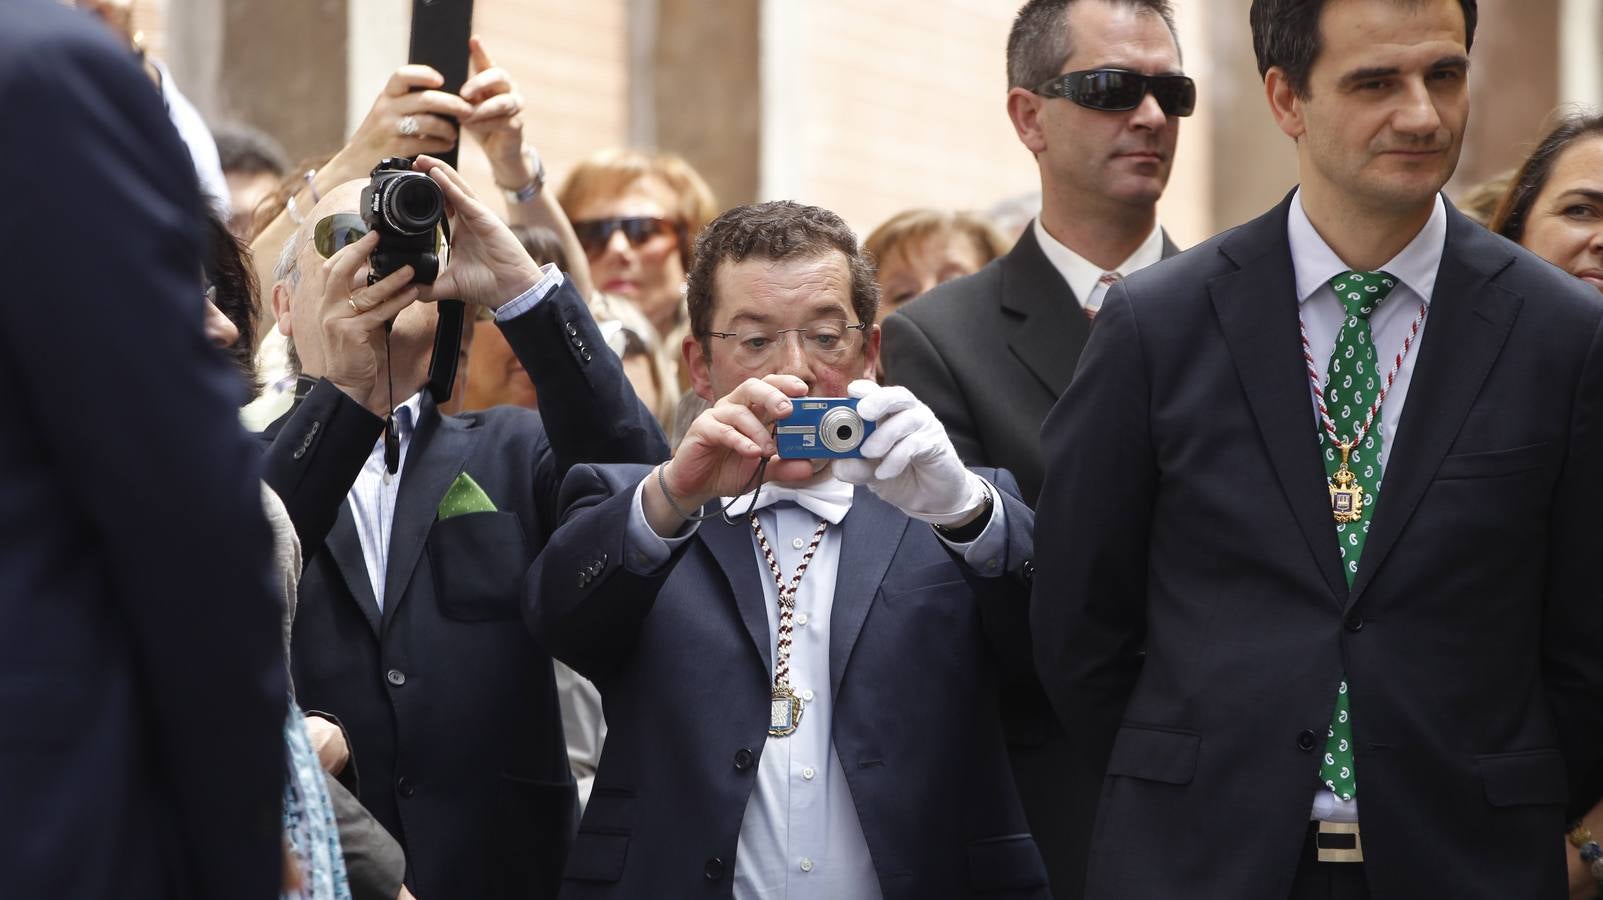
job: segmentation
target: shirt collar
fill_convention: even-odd
[[[418,391],[396,408],[394,414],[400,443],[403,449],[408,445],[415,429],[420,413],[422,392]],[[384,442],[382,432],[375,443],[372,453],[382,460]]]
[[[1136,250],[1113,270],[1103,270],[1057,240],[1048,233],[1037,216],[1032,225],[1036,239],[1046,257],[1060,273],[1082,306],[1090,296],[1105,271],[1117,272],[1122,278],[1161,260],[1163,247],[1161,225],[1155,223],[1152,231]]]
[[[1287,227],[1299,303],[1304,302],[1334,277],[1351,269],[1335,253],[1312,225],[1301,202],[1301,192],[1299,187],[1290,206]],[[1438,192],[1431,217],[1410,243],[1382,268],[1397,278],[1429,306],[1445,246],[1447,219],[1444,201]]]

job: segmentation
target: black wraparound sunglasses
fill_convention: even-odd
[[[1071,72],[1057,76],[1035,90],[1038,95],[1065,98],[1085,108],[1102,111],[1127,111],[1137,108],[1148,93],[1152,94],[1165,114],[1169,116],[1186,117],[1194,113],[1196,102],[1195,82],[1185,75],[1148,75],[1123,69],[1106,68]]]

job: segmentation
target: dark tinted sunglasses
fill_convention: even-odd
[[[1184,75],[1147,75],[1127,70],[1107,68],[1072,72],[1055,77],[1034,92],[1040,95],[1067,99],[1083,107],[1101,111],[1127,111],[1137,108],[1149,92],[1167,116],[1189,117],[1194,111],[1196,103],[1195,81]]]
[[[337,213],[322,218],[315,223],[312,237],[314,248],[326,260],[345,247],[357,242],[371,231],[359,215],[352,213]],[[437,227],[435,233],[435,250],[437,255],[442,245],[442,235]]]
[[[603,252],[615,232],[622,231],[631,246],[637,249],[653,238],[665,234],[677,234],[679,230],[678,224],[660,217],[615,217],[609,218],[575,221],[571,223],[579,241],[588,256],[596,256]]]

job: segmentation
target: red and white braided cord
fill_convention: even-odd
[[[788,586],[785,583],[775,555],[755,514],[751,513],[748,517],[778,591],[779,616],[776,645],[774,682],[776,686],[788,686],[790,649],[792,644],[794,600],[797,589],[828,527],[828,521],[820,521]]]
[[[1368,409],[1363,424],[1346,446],[1350,449],[1362,443],[1393,384],[1407,355],[1416,339],[1426,317],[1428,305],[1422,302],[1400,349],[1377,397]],[[1343,445],[1336,427],[1327,409],[1325,397],[1326,392],[1314,358],[1304,322],[1299,314],[1299,322],[1305,362],[1323,424],[1334,446],[1339,448]]]

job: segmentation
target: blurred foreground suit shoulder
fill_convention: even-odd
[[[267,898],[277,896],[282,871],[281,826],[286,685],[278,611],[269,583],[269,535],[260,500],[258,455],[236,422],[242,387],[232,368],[202,335],[200,199],[187,152],[168,122],[153,85],[96,22],[51,0],[9,0],[0,7],[0,170],[6,173],[0,235],[9,262],[0,307],[0,366],[10,407],[0,447],[0,718],[0,893],[9,898]]]

